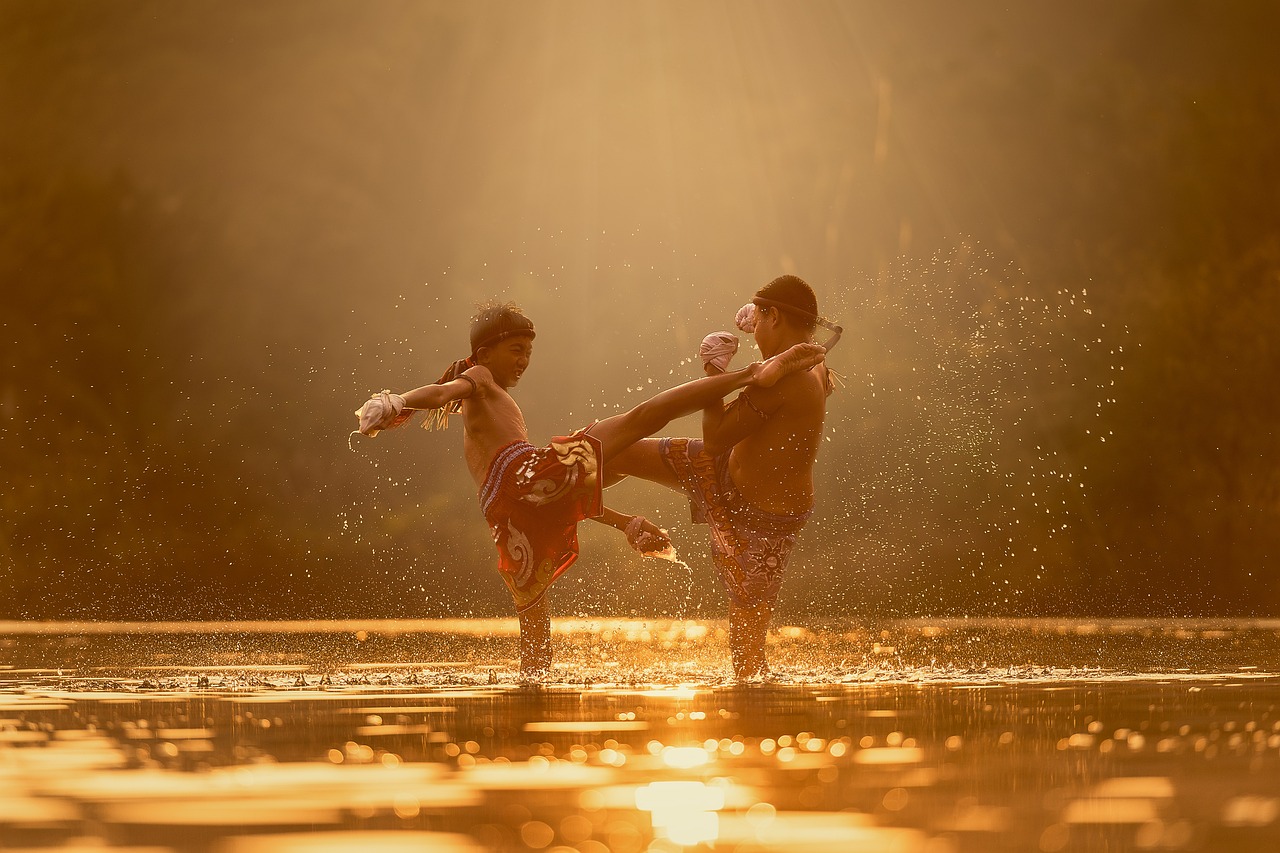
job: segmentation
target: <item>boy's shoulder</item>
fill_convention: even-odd
[[[480,399],[493,399],[501,397],[511,399],[509,392],[496,382],[490,370],[483,365],[476,365],[464,371],[461,375],[471,379],[475,385],[475,391],[471,398]]]
[[[474,365],[463,372],[461,375],[468,377],[479,386],[484,385],[496,387],[492,374],[486,366],[482,365]]]
[[[783,377],[770,387],[750,389],[752,398],[761,402],[767,402],[775,408],[800,409],[815,405],[825,408],[826,391],[824,365],[819,365],[809,370],[799,371]]]

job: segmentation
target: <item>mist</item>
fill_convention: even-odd
[[[1275,609],[1280,477],[1275,448],[1277,352],[1272,332],[1280,301],[1280,111],[1271,42],[1280,10],[1267,3],[721,3],[46,3],[11,0],[0,8],[0,341],[0,619],[494,616],[511,608],[461,455],[461,423],[435,434],[411,427],[347,446],[355,409],[373,391],[421,386],[467,352],[467,321],[479,300],[514,299],[538,325],[535,358],[517,393],[535,444],[625,409],[664,387],[700,375],[696,345],[772,277],[793,272],[814,285],[822,312],[847,330],[828,362],[846,381],[830,400],[814,516],[803,533],[782,594],[782,615],[1259,614]],[[582,524],[583,556],[553,593],[557,614],[713,616],[724,611],[704,539],[681,497],[629,481],[607,492],[608,504],[669,526],[691,572],[639,559],[614,532]],[[696,418],[666,432],[697,435]]]

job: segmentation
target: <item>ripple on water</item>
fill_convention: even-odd
[[[557,684],[516,684],[511,636],[463,632],[463,642],[397,629],[402,659],[352,643],[345,659],[308,660],[311,634],[238,635],[246,666],[210,662],[227,652],[216,636],[183,645],[200,660],[148,670],[150,647],[135,634],[117,648],[103,632],[103,663],[17,668],[0,673],[0,836],[8,846],[68,847],[87,839],[122,847],[182,850],[306,849],[306,843],[390,850],[409,838],[437,849],[622,851],[671,850],[713,842],[718,850],[845,850],[851,838],[873,850],[1274,849],[1280,842],[1280,680],[1265,664],[1277,659],[1275,630],[1246,623],[1191,624],[1089,621],[1084,632],[1056,622],[897,622],[875,627],[810,625],[771,639],[778,677],[770,683],[732,684],[725,677],[722,625],[674,620],[586,620],[563,640]],[[613,636],[604,664],[597,648],[605,631]],[[46,654],[51,646],[17,644],[17,652]],[[1099,637],[1124,640],[1099,650]]]

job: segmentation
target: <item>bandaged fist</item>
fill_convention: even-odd
[[[371,396],[355,413],[359,420],[359,432],[368,436],[376,436],[379,431],[395,428],[408,420],[412,412],[404,411],[405,401],[402,396],[385,390]]]
[[[701,343],[699,350],[699,355],[703,362],[705,371],[710,375],[724,373],[727,369],[729,363],[738,349],[739,342],[736,336],[726,331],[717,331],[706,336]]]
[[[633,516],[625,531],[629,545],[645,556],[655,556],[664,553],[673,548],[670,538],[666,531],[661,529],[642,516]]]

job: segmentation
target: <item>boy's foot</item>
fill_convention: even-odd
[[[767,663],[763,663],[757,668],[745,667],[739,668],[735,666],[734,679],[736,683],[743,684],[752,684],[771,683],[775,680],[774,676]]]
[[[822,362],[825,357],[825,350],[821,345],[810,343],[795,344],[785,351],[762,362],[751,383],[760,387],[769,387],[775,384],[782,378],[790,373],[806,370]]]
[[[550,679],[551,672],[547,669],[521,669],[518,674],[517,679],[519,684],[526,687],[539,687]]]

